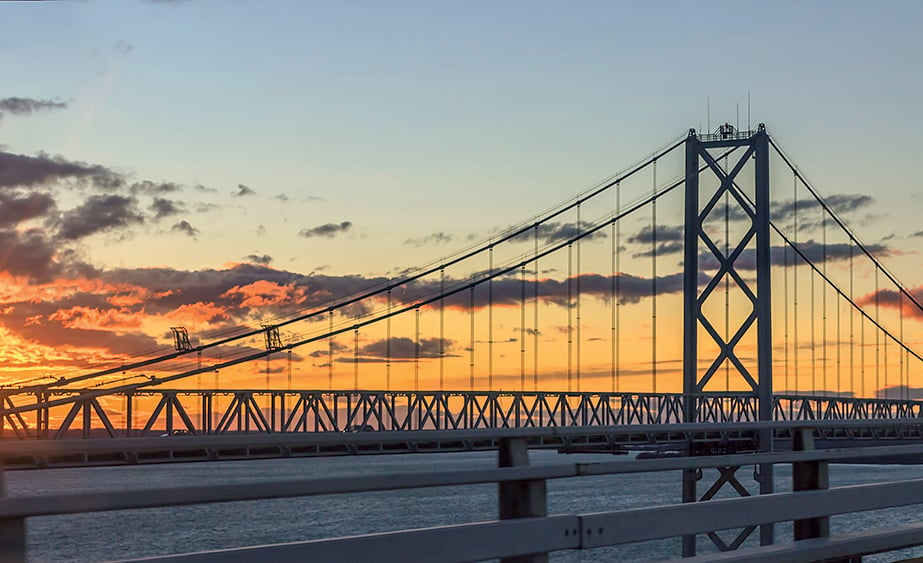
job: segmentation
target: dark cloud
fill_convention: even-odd
[[[642,246],[637,252],[632,255],[635,257],[650,257],[655,254],[658,256],[667,255],[682,252],[684,245],[684,226],[674,226],[658,225],[655,233],[654,229],[648,224],[635,234],[628,237],[628,241]],[[657,242],[656,249],[652,247],[655,237]]]
[[[0,228],[8,227],[33,218],[45,216],[55,208],[55,201],[50,195],[38,192],[32,192],[24,194],[18,193],[0,192]]]
[[[452,241],[452,235],[447,235],[443,232],[436,232],[421,238],[411,239],[404,240],[404,245],[410,245],[419,247],[423,246],[434,245],[447,244]]]
[[[852,254],[857,256],[860,252],[854,246],[844,243],[830,243],[824,245],[813,240],[798,242],[797,247],[808,261],[816,265],[823,263],[825,258],[827,262],[836,262],[848,260],[852,248]],[[751,248],[743,251],[735,262],[735,268],[739,270],[756,270],[756,251]],[[719,268],[718,261],[711,252],[705,251],[699,255],[699,268],[706,270],[714,270]],[[770,261],[772,266],[780,266],[786,264],[785,251],[787,247],[775,246],[770,249]],[[869,251],[878,256],[886,256],[891,252],[887,246],[879,244],[869,244],[865,246]],[[804,261],[794,250],[788,249],[788,265],[802,264]]]
[[[819,202],[813,198],[796,200],[792,199],[779,202],[772,206],[771,219],[776,222],[790,222],[794,217],[796,209],[799,215],[799,222],[802,218],[802,213],[808,213],[817,212],[821,207]],[[867,195],[833,194],[824,198],[826,205],[838,214],[845,214],[857,211],[874,203],[874,199]]]
[[[144,219],[137,209],[137,202],[134,198],[117,195],[95,195],[90,197],[77,207],[62,214],[59,227],[59,237],[66,240],[77,240],[93,234],[131,225],[143,223]]]
[[[155,219],[160,219],[181,213],[184,209],[182,204],[175,201],[163,198],[154,198],[150,206],[150,210],[154,213]]]
[[[44,232],[37,229],[32,229],[21,233],[10,230],[0,231],[0,270],[5,271],[15,276],[21,276],[42,281],[48,281],[61,270],[55,260],[54,244],[46,236]]]
[[[433,338],[422,338],[417,345],[412,339],[404,337],[391,337],[390,342],[390,357],[394,359],[437,358],[444,356],[451,356],[450,351],[454,349],[455,341],[447,339]],[[388,357],[388,340],[382,339],[368,344],[360,348],[360,355],[383,358]],[[440,355],[441,346],[445,353]]]
[[[903,314],[907,316],[919,319],[923,319],[923,311],[918,307],[907,297],[895,290],[889,289],[882,289],[876,293],[874,292],[856,299],[857,304],[861,306],[871,306],[877,304],[880,306],[898,310],[903,309]],[[923,286],[915,288],[907,290],[918,303],[923,303]]]
[[[667,242],[681,242],[684,238],[684,226],[673,226],[657,225],[656,234],[654,230],[650,225],[646,225],[637,233],[628,238],[629,243],[645,244],[649,245],[653,243],[655,236],[658,243]]]
[[[674,242],[657,243],[656,251],[650,247],[633,254],[634,258],[643,257],[651,257],[655,255],[661,256],[678,253],[682,252],[685,247],[683,242],[679,242],[673,241]]]
[[[0,152],[0,187],[23,187],[44,186],[68,180],[86,183],[100,189],[114,190],[124,187],[125,182],[122,176],[103,166],[65,160],[61,157],[52,157],[42,154],[34,157],[3,152]]]
[[[242,197],[251,195],[255,195],[255,191],[249,187],[243,184],[239,184],[236,192],[232,192],[235,197]]]
[[[153,196],[176,192],[182,190],[182,186],[178,184],[170,182],[155,183],[151,181],[146,180],[131,184],[129,191],[133,194],[141,193],[142,194]]]
[[[316,350],[308,354],[308,357],[316,358],[325,357],[329,357],[331,354],[331,348],[334,353],[342,352],[350,349],[350,347],[333,340],[324,348]]]
[[[68,107],[67,103],[53,100],[40,100],[29,98],[12,97],[0,99],[0,120],[5,114],[14,115],[29,115],[41,111],[47,111],[55,109],[65,109]]]
[[[189,236],[194,238],[201,232],[194,227],[186,220],[182,220],[171,227],[171,231],[181,233]]]
[[[268,265],[272,262],[273,258],[269,255],[265,254],[261,255],[252,254],[245,257],[246,261],[256,264],[264,265],[264,266]]]
[[[537,234],[538,238],[545,244],[549,244],[572,239],[596,226],[588,221],[582,221],[578,223],[549,222],[541,224],[534,228],[528,230],[511,240],[518,242],[524,242],[533,241]],[[588,240],[603,239],[607,236],[604,231],[600,229],[591,234],[584,237],[580,240]],[[473,237],[469,236],[469,240]]]
[[[351,229],[352,225],[351,221],[343,221],[338,224],[334,223],[328,223],[315,227],[302,229],[298,234],[306,238],[317,237],[321,237],[332,238]]]

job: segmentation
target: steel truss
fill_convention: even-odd
[[[356,391],[168,390],[136,391],[104,398],[123,406],[124,415],[111,416],[100,397],[79,398],[83,390],[61,390],[34,394],[37,406],[53,397],[74,396],[76,401],[69,405],[8,414],[0,410],[0,431],[5,438],[33,439],[156,436],[178,432],[200,435],[217,435],[237,433],[311,433],[359,431],[463,430],[476,429],[673,424],[684,422],[685,394],[663,394],[544,392],[460,392]],[[907,400],[778,395],[772,398],[775,421],[897,419],[923,417],[923,403]],[[757,398],[743,393],[710,393],[696,397],[698,423],[754,422],[760,420]],[[0,402],[6,410],[15,406],[11,396],[0,396]]]

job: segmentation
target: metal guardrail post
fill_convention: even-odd
[[[505,482],[498,483],[499,511],[500,520],[507,519],[541,517],[547,516],[547,502],[546,483],[544,479]],[[504,467],[529,466],[527,439],[519,438],[499,440],[498,457],[498,467]],[[548,563],[548,553],[538,553],[528,555],[502,558],[500,563]]]
[[[808,462],[796,462],[792,464],[792,483],[793,491],[805,491],[829,488],[828,461],[810,461]],[[829,537],[829,517],[820,517],[793,521],[793,534],[795,540],[823,537]],[[801,428],[793,431],[793,451],[815,450],[813,428]]]
[[[10,517],[12,518],[0,518],[0,563],[26,563],[26,543],[25,518]],[[2,466],[0,466],[0,496],[5,496],[5,481]]]

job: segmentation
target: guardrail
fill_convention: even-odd
[[[873,457],[923,455],[923,444],[824,450],[811,450],[814,434],[822,435],[824,429],[792,428],[793,437],[808,451],[801,451],[528,466],[528,438],[514,435],[498,438],[499,453],[497,469],[299,480],[198,487],[176,487],[148,490],[0,498],[0,561],[26,561],[25,522],[29,517],[346,493],[497,483],[500,520],[348,537],[149,558],[145,561],[330,561],[471,561],[497,558],[520,561],[544,561],[548,552],[609,546],[751,526],[794,521],[795,542],[700,557],[695,561],[813,560],[862,554],[923,544],[923,524],[830,538],[827,523],[830,515],[897,507],[923,503],[923,479],[826,489],[826,463]],[[765,464],[792,464],[794,492],[590,514],[547,515],[546,482],[551,479],[661,471],[691,470]]]

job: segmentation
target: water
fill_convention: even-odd
[[[496,484],[482,485],[326,496],[34,518],[27,521],[27,538],[31,561],[100,561],[332,537],[411,528],[492,520],[497,515]],[[6,477],[8,495],[21,495],[257,482],[269,480],[496,467],[495,452],[421,454],[312,458],[7,472]],[[548,482],[549,514],[584,513],[677,503],[680,498],[680,475],[674,472],[552,480]],[[593,550],[556,552],[551,560],[564,562],[657,560],[675,557],[680,554],[680,540],[674,539]],[[923,477],[922,466],[835,465],[830,468],[831,486]],[[917,506],[831,518],[832,534],[912,523],[920,520]],[[613,460],[610,455],[567,455],[549,451],[531,451],[531,463],[540,464]],[[776,491],[790,490],[790,471],[785,465],[776,468]],[[867,559],[887,561],[923,554],[923,550],[904,550]],[[743,485],[755,490],[749,467],[737,473]],[[776,526],[778,540],[790,540],[790,523]],[[716,474],[707,474],[700,486],[700,495],[713,481]],[[700,552],[715,550],[705,537],[699,539]],[[726,485],[719,497],[736,495]],[[721,534],[729,542],[733,537],[729,531]],[[746,545],[755,545],[756,533]]]

